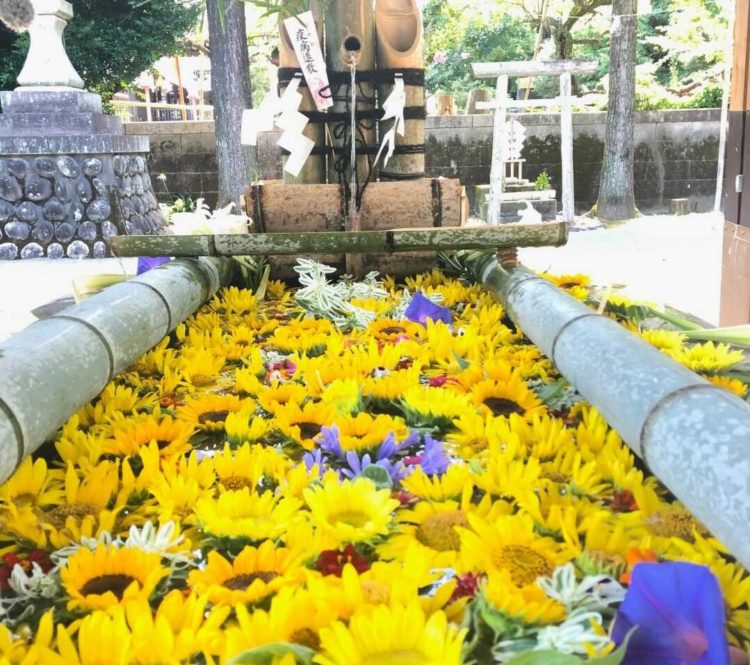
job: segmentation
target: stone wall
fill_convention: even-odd
[[[688,197],[696,210],[707,210],[712,206],[716,180],[720,117],[719,110],[681,110],[637,113],[636,133],[636,198],[642,209],[668,207],[669,199]],[[166,201],[178,193],[204,197],[211,207],[216,202],[217,170],[212,122],[180,123],[161,122],[128,124],[125,132],[149,135],[151,139],[151,156],[149,166],[159,198]],[[473,115],[469,116],[431,117],[427,118],[427,172],[429,176],[459,177],[466,186],[488,183],[491,158],[492,115]],[[577,208],[584,211],[596,201],[603,151],[606,113],[576,113],[574,117],[574,153]],[[553,188],[559,190],[561,180],[559,115],[553,114],[524,114],[518,118],[527,128],[525,175],[532,180],[544,169],[550,174]],[[273,144],[274,134],[261,137],[259,147],[259,167],[261,176],[268,179],[281,177],[281,157]],[[166,183],[156,179],[162,173],[166,175]]]

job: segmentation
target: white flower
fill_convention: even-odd
[[[32,570],[30,575],[26,573],[21,565],[16,564],[11,573],[8,583],[10,587],[20,599],[26,599],[43,598],[50,599],[55,598],[58,594],[60,589],[56,569],[51,570],[49,573],[45,573],[37,563],[32,563]]]
[[[562,624],[547,626],[539,630],[535,650],[554,650],[568,654],[587,654],[592,647],[597,650],[606,646],[611,641],[601,628],[602,622],[602,616],[596,612],[582,611],[573,612]]]
[[[182,551],[177,552],[173,551],[184,539],[184,535],[176,535],[177,529],[177,524],[171,520],[157,529],[151,521],[147,521],[140,530],[135,525],[131,526],[127,538],[123,544],[124,547],[129,547],[158,554],[164,558],[173,561],[186,563],[190,561],[191,557],[188,552]]]
[[[577,582],[574,566],[570,563],[563,566],[556,568],[550,577],[541,577],[537,579],[537,584],[545,591],[546,595],[564,605],[569,613],[579,609],[601,609],[622,602],[626,593],[624,588],[618,583],[605,575],[585,577],[581,582]]]

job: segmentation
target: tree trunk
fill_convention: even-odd
[[[637,0],[614,0],[611,34],[609,94],[604,156],[597,207],[597,216],[604,221],[619,221],[633,218],[637,213],[634,196],[634,148],[635,104],[635,73],[637,18]]]
[[[217,207],[223,207],[233,202],[240,206],[242,193],[252,178],[255,162],[253,149],[241,145],[241,129],[243,110],[252,108],[252,101],[244,3],[236,0],[206,0],[210,46],[211,76],[217,150],[219,189]],[[226,7],[223,18],[220,13],[222,4]]]

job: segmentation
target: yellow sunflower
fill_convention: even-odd
[[[358,411],[362,406],[362,390],[360,386],[360,382],[350,378],[351,379],[339,379],[334,381],[327,386],[320,395],[320,399],[322,404],[333,407],[339,415],[349,415]]]
[[[556,567],[565,563],[572,558],[572,554],[564,552],[559,544],[550,538],[536,535],[532,518],[522,514],[501,516],[491,521],[487,521],[476,515],[469,513],[468,518],[471,529],[458,527],[461,543],[462,562],[468,569],[478,571],[507,570],[513,583],[518,586],[526,586],[534,583],[539,576],[550,576]]]
[[[223,492],[218,498],[206,497],[199,500],[195,507],[195,517],[198,524],[203,531],[211,536],[257,542],[266,539],[280,537],[286,530],[291,519],[297,515],[302,502],[290,497],[283,498],[276,496],[270,491],[260,494],[244,489]]]
[[[180,407],[176,411],[178,420],[185,423],[191,427],[204,430],[223,430],[228,414],[243,411],[253,411],[255,402],[248,398],[243,400],[233,395],[205,395],[205,396],[188,399],[185,405]]]
[[[745,356],[742,351],[736,350],[727,344],[715,344],[711,341],[703,344],[694,344],[671,354],[673,358],[695,372],[710,374],[716,373],[729,368],[743,361]]]
[[[540,276],[550,281],[560,288],[565,290],[576,299],[581,300],[585,300],[589,294],[590,278],[582,274],[572,274],[554,275],[547,273],[540,273]]]
[[[58,623],[56,638],[56,650],[60,660],[41,661],[52,665],[130,665],[134,662],[131,658],[132,636],[128,630],[122,610],[109,612],[95,611],[69,627]],[[76,642],[72,639],[77,629]]]
[[[454,463],[450,465],[444,474],[429,476],[419,466],[401,481],[401,488],[419,499],[430,501],[442,501],[458,498],[468,490],[473,489],[474,483],[473,475],[468,466]]]
[[[419,366],[413,366],[407,369],[399,370],[378,369],[369,374],[362,382],[362,391],[365,396],[375,400],[392,401],[399,399],[411,388],[419,386],[421,372]]]
[[[311,519],[323,538],[328,541],[332,550],[342,544],[369,541],[379,536],[387,534],[393,513],[399,505],[398,500],[390,498],[390,490],[378,490],[372,482],[364,477],[351,481],[339,481],[337,474],[331,473],[325,476],[321,484],[304,490],[303,496],[311,512]]]
[[[0,486],[0,505],[13,503],[17,506],[28,505],[38,507],[60,504],[63,500],[63,492],[59,484],[53,482],[59,477],[59,473],[48,469],[46,461],[42,458],[33,461],[31,457],[26,457],[8,480]]]
[[[315,662],[324,665],[402,665],[422,663],[432,665],[460,665],[462,644],[466,632],[449,626],[444,612],[438,612],[428,617],[416,601],[406,606],[379,606],[372,609],[366,608],[354,614],[347,625],[338,621],[329,628],[325,628],[320,631],[322,654],[315,658]]]
[[[162,455],[184,454],[192,449],[189,441],[195,431],[190,425],[183,421],[175,421],[169,416],[162,417],[158,414],[152,415],[117,426],[113,429],[112,438],[103,442],[102,451],[110,455],[121,456],[137,455],[141,447],[155,443],[159,449]]]
[[[315,438],[320,434],[322,426],[330,426],[334,421],[336,412],[333,406],[310,402],[301,407],[293,401],[278,408],[274,415],[274,426],[286,437],[292,440],[306,450],[312,450],[316,445]]]
[[[276,480],[283,478],[291,463],[283,454],[273,448],[257,445],[245,444],[233,450],[226,444],[222,453],[213,456],[212,463],[219,482],[225,490],[236,490],[244,488],[254,489],[258,487],[259,481],[266,475]]]
[[[257,300],[251,291],[234,287],[227,287],[214,297],[208,305],[208,309],[216,312],[219,314],[228,314],[236,316],[240,316],[251,314],[256,304]]]
[[[371,449],[377,447],[391,434],[399,441],[405,439],[409,433],[403,419],[382,414],[373,416],[364,412],[349,416],[338,416],[335,420],[335,424],[338,430],[338,438],[342,449],[346,452],[353,451],[357,452]]]
[[[177,368],[184,378],[192,387],[201,391],[220,388],[227,385],[227,379],[221,373],[225,363],[225,357],[210,349],[197,347],[185,349],[178,363]]]
[[[188,577],[188,583],[195,592],[201,595],[207,595],[211,603],[229,605],[252,604],[276,592],[282,587],[299,583],[302,575],[301,562],[306,556],[304,552],[278,548],[270,541],[265,541],[258,548],[246,546],[231,562],[216,552],[209,552],[207,566],[201,570],[192,570]]]
[[[514,413],[530,420],[536,416],[546,414],[546,407],[542,401],[526,384],[517,374],[504,381],[485,380],[474,385],[468,394],[470,398],[483,414],[498,417],[508,417]]]
[[[288,322],[286,326],[277,328],[267,342],[269,346],[283,353],[292,353],[299,352],[300,355],[318,353],[326,350],[331,342],[336,342],[340,334],[329,320],[310,318],[304,318]]]
[[[84,547],[71,556],[60,571],[61,583],[69,597],[68,610],[87,610],[106,609],[132,599],[148,599],[154,591],[160,580],[169,574],[169,570],[161,566],[161,558],[159,554],[147,552],[134,548],[125,547],[121,548],[99,544],[94,552]]]
[[[228,414],[224,423],[224,429],[228,439],[233,444],[238,445],[248,442],[262,442],[269,434],[271,430],[271,422],[255,415],[255,408],[247,409],[243,407],[240,411],[232,412]]]
[[[741,380],[723,376],[706,376],[707,380],[714,385],[725,389],[742,398],[746,396],[748,392],[748,385]]]
[[[405,320],[401,321],[385,318],[380,318],[367,326],[366,332],[379,341],[393,344],[404,340],[413,339],[418,339],[424,336],[424,327],[420,324]]]
[[[563,621],[566,613],[565,607],[558,602],[547,597],[543,589],[534,583],[519,585],[514,582],[512,573],[505,569],[488,571],[487,581],[482,588],[482,593],[492,609],[510,619],[528,625],[544,625]]]
[[[676,353],[680,352],[687,338],[684,334],[675,331],[663,330],[644,330],[638,334],[648,343],[660,350],[669,353]]]
[[[84,480],[80,479],[73,465],[69,463],[66,471],[63,487],[65,502],[39,513],[39,518],[49,532],[50,540],[54,546],[59,548],[74,542],[79,542],[82,537],[95,537],[104,531],[113,532],[116,517],[126,498],[119,493],[118,464],[105,461],[88,470]]]
[[[413,426],[433,426],[446,429],[450,427],[453,421],[458,418],[464,413],[472,409],[471,403],[465,395],[445,388],[419,387],[414,386],[404,393],[402,404],[407,422]]]
[[[300,406],[308,396],[307,392],[303,386],[297,383],[288,381],[281,383],[276,383],[270,386],[264,386],[257,394],[257,399],[260,406],[266,411],[273,414],[281,407],[289,403],[294,403]]]

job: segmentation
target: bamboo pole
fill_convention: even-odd
[[[421,12],[415,0],[375,0],[375,21],[377,41],[378,70],[421,70],[424,74],[424,38]],[[383,180],[400,180],[406,177],[424,177],[425,167],[425,154],[424,150],[410,154],[393,154],[386,169],[381,168],[379,177]],[[396,135],[396,146],[425,146],[425,121],[422,117],[405,119],[405,136]],[[423,82],[421,85],[405,85],[406,108],[425,108],[425,90]],[[381,107],[383,102],[393,90],[393,83],[384,83],[379,86],[379,96]],[[380,124],[380,137],[390,130],[394,120],[389,120]]]
[[[349,61],[354,51],[359,51],[356,55],[358,73],[371,73],[375,68],[375,39],[372,0],[329,0],[325,13],[326,59],[330,77],[350,73]],[[339,183],[339,174],[334,165],[342,158],[349,159],[341,151],[347,143],[351,130],[348,119],[350,102],[346,93],[349,89],[349,83],[338,86],[332,82],[331,88],[336,99],[331,110],[332,114],[346,114],[346,118],[332,123],[330,140],[337,153],[328,164],[329,182]],[[375,148],[375,119],[360,121],[357,133],[357,175],[360,183],[364,183],[369,171],[369,162],[374,157],[363,154],[362,147]],[[357,109],[359,113],[374,110],[375,89],[371,82],[363,82],[357,85]],[[353,51],[344,47],[347,40],[352,47],[357,46]]]
[[[326,182],[326,154],[311,154],[297,177],[284,171],[283,176],[284,182],[290,184],[317,184]],[[279,26],[279,69],[300,69],[300,64],[283,23],[281,20]],[[325,148],[325,124],[309,122],[302,133],[315,142],[316,148]],[[298,90],[302,96],[302,101],[299,108],[300,112],[316,112],[317,108],[307,84],[302,84]],[[315,0],[310,1],[310,10],[313,14],[320,44],[323,45],[323,16],[320,4]],[[281,82],[279,91],[282,95],[289,84]]]
[[[73,414],[98,394],[116,374],[127,368],[196,310],[222,286],[227,284],[231,276],[231,263],[225,260],[202,258],[172,262],[126,282],[119,283],[53,317],[36,322],[20,333],[0,344],[0,482],[4,482],[25,457],[33,452]]]
[[[608,318],[600,316],[547,281],[520,267],[504,269],[494,256],[459,253],[458,258],[503,302],[510,317],[555,364],[559,370],[590,403],[595,406],[653,472],[729,549],[745,567],[750,567],[750,540],[746,536],[750,520],[750,406],[732,394],[707,382]]]
[[[378,230],[351,232],[325,232],[266,233],[199,236],[121,236],[111,239],[113,249],[118,256],[178,256],[184,257],[207,256],[284,255],[360,253],[396,253],[417,251],[524,247],[561,246],[567,242],[567,225],[561,222],[537,224],[509,224],[492,227],[437,228]]]

